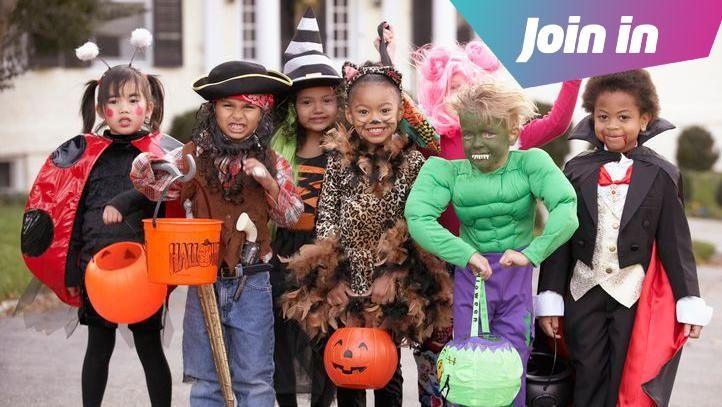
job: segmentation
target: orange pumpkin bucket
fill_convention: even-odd
[[[150,282],[146,272],[146,255],[141,244],[133,242],[119,242],[108,246],[97,253],[88,264],[85,275],[85,285],[89,299],[96,311],[104,318],[112,322],[129,324],[142,321],[153,315],[160,309],[166,298],[167,286]]]
[[[346,327],[336,330],[327,342],[324,352],[324,365],[327,373],[332,382],[338,387],[354,389],[381,389],[387,385],[395,373],[398,362],[398,354],[396,346],[390,336],[385,330],[378,328],[354,327]]]
[[[198,285],[215,283],[217,276],[217,269],[219,262],[219,252],[222,221],[209,219],[161,218],[155,220],[155,226],[152,219],[144,219],[145,245],[148,256],[148,278],[153,282],[174,285]]]

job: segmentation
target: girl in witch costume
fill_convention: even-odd
[[[457,267],[454,274],[454,339],[469,337],[476,274],[484,277],[491,333],[505,337],[517,350],[525,367],[530,353],[533,327],[532,270],[571,236],[577,225],[574,215],[576,204],[574,191],[547,153],[541,150],[509,151],[519,133],[521,125],[534,113],[533,105],[522,91],[491,82],[471,84],[461,88],[452,105],[459,115],[466,159],[448,161],[434,156],[424,165],[409,196],[405,211],[410,234],[418,244]],[[462,223],[459,238],[446,229],[437,220],[451,202]],[[534,239],[533,230],[537,199],[541,199],[549,211],[549,217],[541,235]],[[521,389],[514,402],[515,407],[526,405],[524,374]]]
[[[286,157],[292,167],[298,192],[304,204],[304,211],[296,224],[277,228],[272,246],[274,254],[272,262],[274,269],[271,275],[274,304],[275,361],[274,383],[277,401],[280,407],[293,407],[297,405],[296,392],[311,393],[311,406],[330,406],[335,396],[335,388],[325,372],[323,361],[323,342],[313,341],[305,334],[296,321],[284,319],[279,302],[280,297],[287,289],[286,279],[288,274],[285,264],[278,259],[293,256],[304,245],[313,242],[316,219],[316,210],[326,166],[328,161],[328,152],[321,149],[321,138],[324,132],[334,127],[340,109],[336,91],[342,79],[323,50],[317,21],[312,9],[308,8],[298,26],[297,30],[284,55],[284,71],[293,81],[291,93],[279,111],[286,111],[286,116],[270,143],[274,150]],[[297,372],[305,374],[310,380],[297,377]],[[310,384],[310,390],[304,387],[304,383]],[[313,63],[306,62],[313,57]]]
[[[345,115],[352,127],[349,131],[341,127],[327,133],[323,146],[330,151],[317,212],[316,230],[317,236],[313,244],[304,246],[287,264],[297,288],[281,297],[285,317],[296,320],[311,337],[325,336],[329,330],[342,326],[373,326],[387,329],[398,342],[422,342],[436,327],[450,324],[451,287],[448,275],[442,262],[422,250],[411,242],[402,214],[407,195],[424,160],[406,135],[397,131],[402,115],[401,74],[392,67],[369,63],[359,67],[347,62],[344,66],[346,104]],[[400,406],[402,401],[400,367],[387,386],[376,392],[376,405]],[[348,405],[364,401],[364,392],[339,388],[337,393],[339,405]]]
[[[701,300],[689,229],[683,207],[681,178],[678,169],[643,144],[661,132],[675,127],[658,116],[659,106],[655,88],[646,70],[636,70],[590,78],[583,96],[583,107],[591,114],[577,125],[570,138],[586,140],[596,149],[582,153],[568,162],[564,171],[576,190],[579,202],[577,213],[580,226],[571,239],[543,263],[539,280],[538,313],[541,327],[547,335],[559,337],[559,317],[564,315],[564,335],[576,373],[574,404],[588,406],[647,406],[668,404],[681,348],[687,336],[699,337],[702,326],[710,321],[712,310]]]
[[[160,154],[179,142],[158,132],[163,114],[163,87],[155,76],[144,74],[129,64],[108,68],[99,79],[88,81],[82,101],[83,134],[68,141],[56,149],[42,168],[30,193],[23,222],[22,247],[24,259],[30,270],[65,302],[79,306],[79,321],[88,326],[88,341],[82,372],[82,397],[84,406],[100,406],[104,395],[110,359],[114,349],[117,325],[105,319],[97,313],[85,290],[84,279],[85,269],[93,255],[110,244],[122,241],[143,242],[142,219],[152,214],[154,204],[135,191],[129,177],[132,162],[140,152],[153,151]],[[146,320],[130,325],[138,355],[144,368],[151,404],[155,406],[171,406],[171,375],[161,344],[162,308]],[[148,30],[138,29],[133,32],[131,42],[137,49],[149,46],[152,38]],[[92,43],[87,43],[75,51],[79,58],[88,61],[98,56],[98,47]],[[97,114],[103,120],[93,131]],[[93,133],[104,127],[105,131],[99,134]]]
[[[193,89],[208,102],[200,106],[191,142],[185,145],[177,156],[177,163],[182,167],[185,155],[191,155],[197,164],[195,181],[183,184],[180,194],[181,202],[191,201],[194,218],[209,218],[222,220],[219,277],[214,285],[226,342],[233,390],[239,406],[273,406],[275,401],[273,385],[273,315],[268,263],[272,257],[270,233],[267,225],[270,220],[283,227],[295,224],[303,210],[303,205],[293,185],[291,169],[286,160],[268,147],[274,130],[272,112],[276,98],[288,91],[292,81],[284,75],[254,63],[242,61],[230,61],[219,65],[193,84]],[[224,405],[196,287],[189,287],[184,320],[183,354],[185,379],[193,382],[190,397],[191,406]],[[241,266],[241,256],[246,240],[246,233],[236,230],[236,221],[245,212],[257,229],[260,265]],[[134,166],[138,174],[149,174],[147,178],[134,179],[135,187],[157,200],[165,185],[162,178],[155,180],[150,163],[157,157],[146,153],[137,158]]]

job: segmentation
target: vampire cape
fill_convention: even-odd
[[[24,261],[35,277],[46,285],[65,303],[75,306],[79,305],[80,297],[71,297],[65,286],[66,269],[73,265],[68,265],[70,240],[76,215],[85,185],[95,163],[112,141],[104,137],[92,133],[77,136],[64,143],[53,152],[42,167],[30,191],[24,214],[21,235],[21,249]],[[158,132],[154,132],[131,142],[140,151],[162,155],[171,150],[183,145],[171,137]],[[172,208],[167,208],[166,213],[182,214],[179,204]]]

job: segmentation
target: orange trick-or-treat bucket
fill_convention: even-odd
[[[88,296],[95,310],[104,318],[111,322],[131,324],[145,320],[157,312],[165,301],[167,290],[167,286],[163,284],[156,284],[149,281],[146,270],[146,255],[141,244],[133,242],[118,242],[104,248],[95,255],[87,266],[85,276],[85,283]]]
[[[162,218],[155,220],[155,225],[152,219],[144,219],[145,244],[147,253],[149,279],[154,282],[172,285],[198,285],[214,283],[217,277],[217,269],[219,261],[220,238],[222,221],[209,219]]]
[[[338,387],[354,389],[380,389],[387,385],[395,373],[398,362],[398,355],[396,346],[390,336],[385,330],[378,328],[354,327],[345,327],[336,330],[327,342],[324,352],[324,365],[329,378]]]

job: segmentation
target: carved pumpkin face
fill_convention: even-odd
[[[212,264],[213,245],[210,241],[206,239],[203,243],[199,245],[198,252],[198,258],[200,266],[206,267]]]
[[[336,386],[355,389],[379,389],[386,386],[395,372],[398,362],[398,355],[396,346],[387,332],[377,328],[340,328],[330,337],[324,352],[324,364],[328,375]]]

